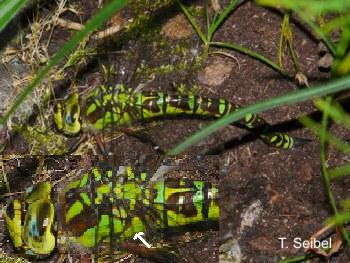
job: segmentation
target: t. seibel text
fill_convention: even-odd
[[[302,240],[301,238],[297,237],[295,239],[294,237],[293,244],[294,248],[301,248],[308,249],[323,248],[321,249],[331,248],[332,239],[327,240],[323,240],[321,241],[314,238],[313,238],[309,240]]]
[[[332,246],[332,241],[331,239],[327,240],[323,240],[321,241],[314,238],[307,240],[303,240],[303,239],[299,237],[295,237],[293,240],[293,244],[292,242],[293,247],[299,249],[299,248],[310,249],[320,248],[322,249],[331,248]],[[288,243],[290,244],[287,239],[286,237],[279,237],[280,245],[281,248],[288,248]]]

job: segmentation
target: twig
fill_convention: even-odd
[[[105,38],[114,34],[118,32],[123,28],[124,28],[122,24],[118,24],[110,27],[104,30],[99,31],[95,33],[91,36],[91,38],[97,40]],[[82,24],[70,21],[68,21],[64,19],[58,18],[57,21],[58,25],[65,28],[77,31],[81,30],[85,27]]]

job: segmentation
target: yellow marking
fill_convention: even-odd
[[[76,201],[69,209],[67,213],[66,214],[66,221],[67,223],[73,218],[81,213],[82,210],[83,212],[83,206],[81,202],[80,201]]]

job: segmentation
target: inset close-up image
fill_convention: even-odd
[[[348,0],[156,0],[55,0],[1,0],[0,5],[0,184],[1,193],[0,261],[59,262],[265,262],[350,262],[349,164],[350,140],[349,98],[350,76],[350,4]]]
[[[80,157],[33,156],[3,160],[3,169],[8,187],[13,190],[3,200],[6,205],[3,221],[1,249],[13,257],[18,256],[37,262],[196,262],[198,257],[205,255],[207,262],[218,262],[219,194],[217,168],[203,170],[203,160],[179,159],[174,158],[165,160],[154,170],[145,163],[137,165],[124,165],[115,159],[98,156]],[[30,184],[25,189],[18,189],[18,180],[24,181],[18,173],[27,172],[27,182],[23,182],[23,186]]]

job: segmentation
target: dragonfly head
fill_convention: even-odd
[[[63,103],[57,103],[54,108],[54,119],[55,125],[59,132],[63,133],[64,135],[71,136],[76,136],[80,132],[81,128],[80,112],[79,97],[78,93],[73,93],[65,99]]]
[[[47,182],[42,182],[28,189],[24,199],[25,200],[15,199],[8,204],[5,216],[6,225],[13,244],[16,248],[22,251],[29,256],[43,256],[48,255],[55,249],[55,236],[52,232],[54,223],[54,207],[50,199],[51,185]]]

